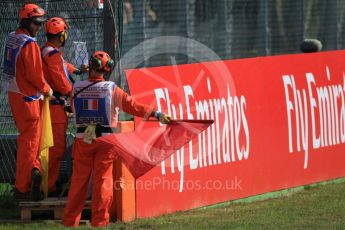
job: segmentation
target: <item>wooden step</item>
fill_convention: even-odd
[[[19,202],[19,206],[21,209],[21,220],[31,220],[32,215],[32,211],[43,210],[48,210],[46,211],[53,210],[54,212],[54,219],[57,220],[61,220],[64,208],[67,202],[66,198],[57,199],[59,198],[48,198],[41,201],[25,201]],[[84,209],[91,209],[91,202],[89,199],[85,204]]]

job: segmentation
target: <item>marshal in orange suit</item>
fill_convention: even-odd
[[[58,180],[60,166],[63,159],[66,148],[66,131],[68,123],[68,119],[65,110],[66,103],[65,96],[69,96],[72,90],[72,84],[74,81],[69,74],[76,73],[80,73],[80,71],[71,64],[65,61],[61,49],[64,45],[68,36],[68,29],[69,27],[67,23],[63,18],[57,17],[52,17],[47,22],[45,26],[45,30],[47,41],[42,50],[43,64],[43,70],[45,78],[48,83],[53,90],[53,95],[50,100],[50,110],[54,142],[54,146],[49,149],[48,183],[48,189],[51,194],[58,193],[56,186],[57,178]]]
[[[63,225],[78,227],[81,214],[86,199],[88,182],[92,172],[92,178],[93,182],[91,207],[92,211],[92,227],[106,227],[109,223],[109,210],[111,206],[113,195],[113,163],[115,155],[112,148],[94,138],[101,136],[108,135],[112,132],[111,128],[116,126],[118,108],[133,115],[144,117],[154,116],[165,124],[170,122],[170,117],[164,114],[153,110],[150,106],[139,103],[112,82],[104,80],[103,75],[114,67],[114,62],[106,52],[99,51],[92,54],[89,64],[90,70],[89,79],[84,81],[76,82],[73,87],[72,105],[75,115],[75,124],[77,128],[77,132],[73,149],[73,171],[68,199],[66,207],[64,211],[63,220]]]
[[[27,199],[31,197],[34,200],[39,200],[43,198],[40,187],[41,181],[41,167],[38,154],[40,137],[40,105],[39,101],[44,95],[51,96],[52,90],[44,79],[42,68],[41,50],[33,37],[36,37],[42,26],[45,21],[44,17],[45,13],[43,9],[34,4],[25,4],[20,11],[20,27],[15,31],[10,33],[7,38],[5,48],[3,76],[2,82],[3,90],[8,92],[9,102],[15,123],[19,133],[17,141],[16,178],[14,195],[16,199]]]

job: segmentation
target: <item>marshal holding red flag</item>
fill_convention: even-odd
[[[88,80],[78,81],[73,85],[71,105],[75,115],[76,136],[73,148],[73,171],[67,204],[65,208],[62,221],[65,226],[78,226],[86,198],[87,190],[87,185],[92,173],[92,227],[106,227],[109,223],[109,211],[113,195],[113,163],[116,156],[120,156],[130,169],[136,178],[142,175],[187,143],[208,127],[213,121],[171,121],[170,116],[157,110],[149,105],[140,103],[117,86],[113,82],[104,80],[104,74],[111,71],[114,66],[114,62],[107,53],[100,51],[95,51],[90,59],[89,64],[90,71]],[[148,129],[138,129],[132,133],[112,134],[112,128],[116,127],[118,110],[146,119],[153,117],[162,124],[166,125]]]
[[[159,163],[167,158],[209,127],[213,122],[213,120],[173,120],[167,125],[145,129],[128,133],[124,133],[112,134],[97,138],[98,140],[111,145],[114,149],[114,153],[121,158],[132,174],[136,178],[142,176]]]

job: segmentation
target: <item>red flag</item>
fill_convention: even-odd
[[[98,138],[98,140],[109,144],[113,147],[116,154],[121,158],[135,178],[137,178],[143,175],[159,163],[167,158],[186,144],[200,133],[209,127],[213,122],[213,120],[173,120],[170,124],[159,127],[150,128],[139,131],[141,132],[136,131],[129,133],[123,133],[113,134]]]

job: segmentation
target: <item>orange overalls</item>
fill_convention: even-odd
[[[68,119],[65,110],[65,100],[57,98],[53,96],[50,101],[50,110],[53,134],[54,142],[54,146],[49,149],[48,183],[48,188],[49,192],[54,192],[56,188],[55,184],[58,178],[60,166],[65,154],[66,146],[66,131],[68,123]],[[69,78],[69,74],[74,72],[77,69],[72,65],[64,61],[61,50],[48,41],[42,49],[43,65],[43,70],[45,78],[54,92],[54,94],[58,93],[63,96],[69,95],[72,89],[72,84]]]
[[[115,155],[111,148],[96,140],[95,140],[90,144],[85,143],[83,140],[83,133],[77,133],[73,149],[73,172],[71,181],[71,185],[68,196],[68,201],[63,214],[63,224],[66,226],[71,226],[78,227],[82,211],[85,203],[89,179],[92,171],[93,186],[92,193],[92,202],[91,206],[92,212],[92,226],[97,227],[103,227],[109,225],[109,210],[112,204],[113,192],[113,163]],[[111,110],[115,111],[116,107],[130,114],[142,117],[148,116],[154,110],[151,107],[137,102],[116,85],[111,98],[112,103]],[[103,80],[102,76],[92,76],[89,81],[94,81]],[[116,123],[117,117],[117,113],[114,113],[112,124]]]
[[[8,94],[9,102],[15,123],[19,133],[17,141],[16,177],[15,185],[18,191],[23,193],[28,192],[31,182],[31,172],[34,167],[41,171],[41,165],[39,159],[40,124],[40,103],[37,99],[38,93],[48,94],[50,90],[49,85],[45,82],[42,69],[42,62],[40,49],[36,42],[33,39],[24,45],[19,52],[15,66],[15,78],[8,89]],[[26,30],[18,29],[15,32],[16,35],[23,34],[29,35]],[[33,98],[37,98],[34,100],[30,100]]]

